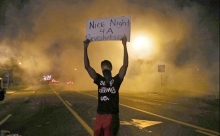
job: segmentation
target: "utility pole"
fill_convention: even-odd
[[[158,72],[160,72],[161,74],[161,91],[163,89],[162,86],[163,86],[162,82],[162,72],[165,72],[165,65],[158,65]]]
[[[6,73],[7,81],[7,88],[9,88],[9,80],[10,82],[9,76],[9,72],[7,75]]]

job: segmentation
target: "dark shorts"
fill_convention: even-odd
[[[119,129],[120,124],[119,119],[119,115],[117,114],[97,114],[96,117],[94,124],[94,136],[117,136]]]

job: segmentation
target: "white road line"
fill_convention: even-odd
[[[144,100],[148,100],[162,103],[174,104],[175,105],[179,103],[177,103],[167,101],[163,101],[151,99],[146,99]],[[128,99],[132,100],[134,99],[126,98],[122,98],[125,99],[127,99],[130,100]]]
[[[125,99],[137,102],[141,102],[142,103],[154,105],[161,106],[161,104],[154,103],[150,102],[152,103],[148,102],[142,101],[134,99],[127,98],[123,98],[121,99]]]
[[[66,100],[66,102],[69,106],[73,107],[71,106],[73,105]]]
[[[72,114],[74,117],[75,115],[75,117],[87,131],[91,136],[93,136],[93,131],[85,122],[76,112],[72,110],[72,108],[67,104],[65,102],[51,87],[52,90],[63,103],[66,107]]]
[[[9,119],[12,115],[13,114],[10,114],[4,118],[0,123],[0,125],[1,125]]]
[[[213,134],[219,135],[219,132],[218,132],[211,130],[207,129],[197,126],[187,123],[183,122],[173,119],[166,117],[156,114],[149,112],[139,109],[132,107],[122,104],[119,105],[132,109],[145,113],[155,116],[161,118],[171,121],[177,123],[190,127],[201,130],[212,133]]]
[[[167,101],[163,101],[151,99],[145,99],[147,100],[159,102],[163,103],[174,104],[175,105],[179,103],[177,103]]]
[[[217,136],[219,135],[209,133],[201,130],[196,130],[196,132],[201,133],[208,136]]]
[[[203,128],[198,126],[183,122],[173,119],[163,116],[149,112],[139,109],[126,105],[119,103],[119,105],[132,109],[134,109],[134,110],[149,114],[154,116],[168,120],[176,123],[184,125],[190,127],[197,129],[201,131],[203,131],[211,133],[216,135],[220,135],[220,133],[209,129]],[[96,96],[80,92],[76,91],[76,92],[88,95],[89,96],[91,96],[97,98]]]
[[[95,97],[97,99],[99,98],[96,96],[85,93],[77,91],[74,92],[76,92],[84,94],[90,96]]]
[[[28,96],[27,99],[26,97],[24,101],[26,101],[30,98]]]

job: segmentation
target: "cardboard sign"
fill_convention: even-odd
[[[116,40],[121,40],[121,39],[125,34],[127,38],[128,43],[130,40],[130,25],[131,27],[130,17],[124,17],[125,16],[121,17],[108,18],[96,19],[87,21],[86,32],[86,39],[88,39],[92,41],[99,41]]]

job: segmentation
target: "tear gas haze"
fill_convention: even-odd
[[[131,42],[128,43],[129,63],[127,74],[121,87],[121,91],[144,92],[153,92],[160,91],[162,86],[164,90],[188,91],[193,94],[210,92],[211,91],[218,91],[219,81],[219,15],[218,0],[205,0],[202,2],[195,0],[181,0],[177,1],[173,0],[164,1],[158,0],[151,1],[139,0],[124,0],[118,1],[114,0],[108,1],[95,0],[91,1],[87,0],[64,0],[60,1],[48,0],[24,0],[20,1],[6,0],[2,0],[0,6],[0,66],[10,65],[12,60],[22,61],[22,64],[18,66],[24,73],[16,75],[23,79],[34,82],[43,74],[48,73],[52,74],[59,80],[74,80],[74,90],[95,90],[96,88],[84,67],[83,58],[83,42],[85,39],[86,25],[87,19],[104,18],[120,16],[131,16]],[[107,59],[111,61],[113,65],[113,75],[117,74],[123,62],[123,47],[120,41],[104,41],[102,42],[92,42],[88,48],[88,52],[91,66],[99,73],[101,73],[100,65],[101,61]],[[162,73],[158,72],[158,65],[165,65],[165,72]]]

